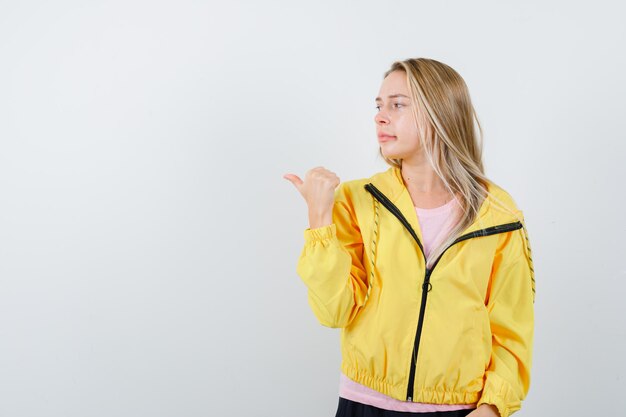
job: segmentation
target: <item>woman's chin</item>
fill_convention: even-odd
[[[381,150],[382,155],[387,158],[390,159],[400,159],[404,157],[403,154],[395,152],[386,152],[384,148],[384,146]]]
[[[380,152],[385,158],[392,159],[401,159],[405,157],[406,152],[398,151],[398,149],[394,149],[395,147],[393,143],[394,141],[385,142],[379,143]]]

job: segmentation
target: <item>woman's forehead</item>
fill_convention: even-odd
[[[385,78],[382,83],[380,88],[379,95],[376,99],[376,101],[399,97],[409,98],[409,94],[406,82],[406,77],[404,72],[398,71],[394,71]]]

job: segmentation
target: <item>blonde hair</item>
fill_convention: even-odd
[[[468,89],[462,77],[448,65],[432,59],[422,58],[413,58],[394,62],[384,74],[384,78],[394,71],[404,71],[412,103],[413,115],[416,122],[422,147],[434,171],[452,195],[458,195],[462,213],[449,234],[437,247],[433,248],[426,261],[427,267],[431,266],[460,233],[472,224],[476,219],[484,199],[489,196],[495,207],[510,213],[523,223],[523,219],[516,210],[512,210],[487,190],[488,179],[485,175],[482,159],[483,131],[471,101]],[[388,165],[402,168],[402,160],[385,158],[380,147],[378,151]],[[527,235],[525,235],[528,251],[530,251]],[[474,120],[478,128],[479,136],[474,126]]]

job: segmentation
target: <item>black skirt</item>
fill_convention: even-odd
[[[383,409],[373,406],[356,402],[339,396],[338,408],[335,417],[421,417],[464,417],[476,409],[466,409],[450,411],[428,412],[407,412],[388,410]]]

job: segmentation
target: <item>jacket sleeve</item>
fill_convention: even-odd
[[[511,233],[507,233],[495,256],[488,292],[487,310],[489,314],[492,337],[492,348],[491,359],[485,374],[485,385],[477,405],[485,403],[495,405],[498,409],[501,417],[507,417],[521,408],[521,402],[529,391],[534,327],[534,311],[535,289],[534,272],[529,240],[522,215],[519,211],[523,227]]]
[[[332,224],[316,228],[307,228],[304,232],[304,245],[297,264],[297,272],[307,287],[309,304],[320,323],[326,327],[339,328],[349,325],[367,300],[368,282],[366,272],[363,262],[363,243],[361,233],[343,183],[336,189],[332,217]]]

